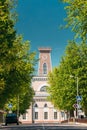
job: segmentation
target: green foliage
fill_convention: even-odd
[[[13,42],[16,37],[16,32],[13,28],[14,24],[13,25],[13,20],[11,20],[9,9],[9,2],[6,0],[2,0],[4,1],[0,1],[0,13],[1,11],[0,16],[0,96],[2,95],[3,91],[5,88],[6,82],[4,78],[6,74],[7,76],[8,72],[8,66],[6,66],[6,62],[7,62],[9,56],[8,55],[9,51],[12,46]],[[2,107],[4,103],[2,99]],[[5,95],[4,96],[5,98]]]
[[[23,89],[21,93],[19,94],[21,95],[17,94],[19,95],[14,95],[14,97],[13,97],[9,100],[8,101],[5,105],[5,110],[8,111],[10,110],[9,105],[10,104],[12,104],[12,106],[11,110],[14,112],[18,113],[18,108],[19,110],[19,114],[22,114],[26,112],[26,109],[29,109],[29,107],[31,104],[34,94],[34,90],[30,87],[26,89],[25,90],[23,85]]]
[[[73,109],[73,105],[76,101],[76,77],[78,77],[79,81],[79,95],[82,95],[82,100],[81,104],[83,109],[86,111],[87,107],[86,103],[87,101],[87,79],[87,43],[86,45],[87,39],[87,1],[85,0],[59,0],[62,1],[65,5],[66,15],[65,21],[68,23],[65,25],[65,29],[66,28],[70,27],[72,31],[73,31],[75,35],[74,40],[79,39],[79,37],[81,42],[78,44],[73,41],[69,41],[69,43],[67,47],[66,48],[65,55],[63,56],[60,64],[59,67],[55,68],[52,73],[49,74],[49,82],[51,86],[51,87],[48,88],[48,92],[50,93],[50,97],[49,98],[57,108],[62,109],[72,110]],[[70,75],[72,75],[75,77],[71,79],[70,76]]]
[[[73,41],[69,41],[69,43],[66,49],[65,54],[62,58],[61,62],[59,66],[60,67],[54,68],[53,72],[52,72],[48,75],[49,79],[50,88],[49,86],[48,91],[50,94],[49,100],[52,101],[52,102],[55,106],[56,107],[60,109],[66,110],[70,110],[74,109],[72,105],[76,103],[77,87],[77,83],[76,78],[78,75],[79,83],[79,95],[82,95],[82,100],[81,105],[82,103],[82,108],[86,109],[87,107],[86,103],[84,102],[87,102],[87,80],[86,82],[87,74],[87,44],[82,43],[82,44],[79,45],[77,44]],[[74,77],[75,78],[70,78],[70,75],[73,75]]]
[[[65,20],[66,22],[67,20],[67,24],[66,27],[71,27],[72,31],[76,32],[75,33],[75,38],[80,38],[85,41],[86,41],[87,37],[87,1],[85,0],[60,0],[65,3],[66,3],[65,9],[67,14],[67,16]]]
[[[35,54],[36,56],[35,52],[31,52],[30,49],[30,42],[28,41],[23,41],[23,39],[21,35],[17,35],[15,30],[14,27],[14,19],[12,16],[13,12],[12,9],[14,5],[15,0],[2,0],[4,1],[0,1],[0,33],[1,31],[0,36],[0,100],[1,98],[0,104],[0,108],[2,108],[7,104],[10,102],[12,102],[15,107],[13,107],[17,109],[15,102],[19,94],[20,100],[20,105],[21,103],[20,112],[21,112],[25,111],[29,106],[32,100],[34,93],[31,87],[31,82],[32,76],[34,72],[34,66],[36,63]]]

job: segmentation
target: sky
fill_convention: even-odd
[[[31,45],[31,51],[36,51],[37,53],[37,57],[39,56],[38,53],[38,48],[41,47],[51,47],[52,49],[51,56],[52,62],[52,66],[54,67],[58,66],[64,53],[66,47],[68,43],[67,41],[72,39],[73,37],[73,35],[70,29],[60,29],[60,26],[65,24],[64,19],[66,17],[66,13],[64,9],[64,4],[60,2],[57,0],[18,0],[18,4],[17,5],[16,10],[18,14],[18,20],[16,24],[16,29],[18,34],[22,34],[24,40],[29,40]]]

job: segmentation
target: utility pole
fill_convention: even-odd
[[[79,89],[78,82],[78,77],[75,77],[76,79],[77,89],[77,99],[76,100],[77,104],[77,108],[76,106],[77,110],[77,119],[78,117],[78,111],[79,103],[78,99],[79,95],[79,91],[78,87]],[[72,75],[70,75],[70,78],[72,78],[75,76]]]

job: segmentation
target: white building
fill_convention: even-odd
[[[20,121],[23,123],[59,123],[64,120],[66,119],[66,113],[65,115],[64,111],[60,111],[55,109],[53,104],[47,100],[47,96],[49,96],[49,95],[46,90],[46,87],[49,86],[48,81],[48,80],[47,76],[48,72],[52,71],[52,67],[51,54],[51,48],[39,48],[39,60],[38,71],[38,75],[34,76],[32,80],[32,86],[35,92],[34,101],[31,106],[27,111],[28,112],[24,114],[20,117]]]

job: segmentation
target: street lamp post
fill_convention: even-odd
[[[79,95],[78,90],[78,77],[76,77],[77,81],[77,119],[78,117],[78,109],[79,105],[78,98]]]
[[[79,104],[78,99],[79,95],[78,90],[78,77],[75,77],[76,78],[77,86],[77,100],[76,98],[77,102],[77,108],[76,106],[77,110],[77,119],[78,117],[78,110]],[[71,79],[72,78],[75,76],[70,75]]]
[[[17,107],[17,116],[19,119],[19,96],[18,94],[18,98]]]

